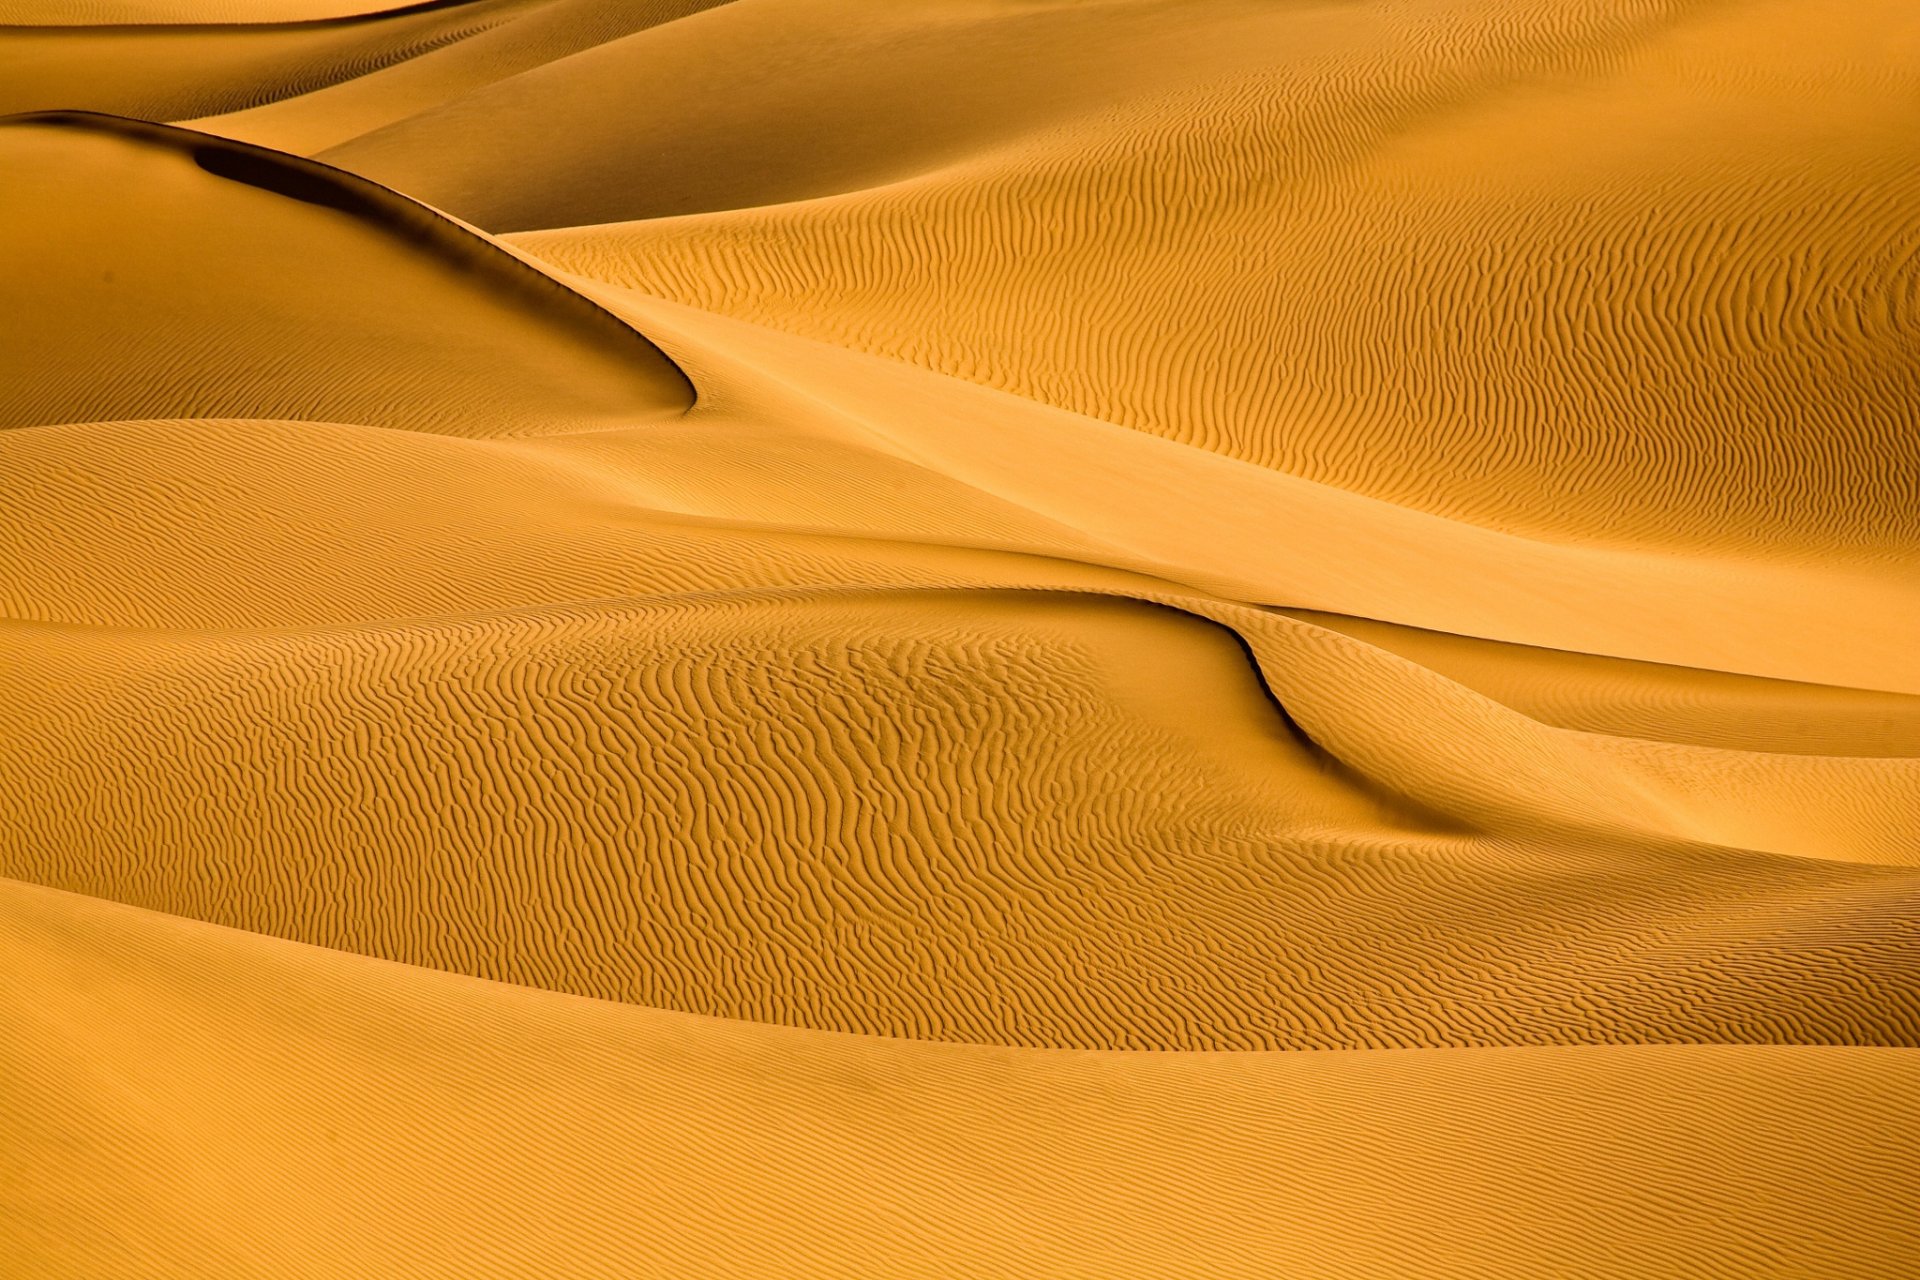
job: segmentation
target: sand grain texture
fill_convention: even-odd
[[[1351,3],[473,0],[364,13],[318,0],[0,0],[0,392],[0,1272],[49,1277],[626,1276],[1910,1276],[1920,1262],[1920,254],[1920,18],[1897,0],[1357,0]]]

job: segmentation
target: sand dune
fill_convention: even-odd
[[[1405,5],[1152,5],[1181,26],[1214,25],[1207,56],[1155,70],[1136,94],[1102,79],[1087,111],[897,180],[825,199],[532,234],[520,242],[560,266],[709,309],[934,368],[1266,466],[1473,522],[1542,536],[1854,558],[1909,557],[1920,503],[1920,371],[1911,340],[1920,256],[1911,107],[1920,36],[1905,0],[1832,7],[1815,3],[1434,2]],[[519,191],[512,151],[475,145],[440,113],[425,117],[409,150],[405,125],[337,151],[447,207],[487,223],[489,191]],[[753,25],[770,61],[792,55],[786,5],[746,4],[701,20]],[[554,207],[500,208],[509,228],[608,221],[618,208],[575,208],[563,182]],[[777,97],[728,148],[750,169],[764,147],[792,146]],[[455,147],[473,156],[459,182],[439,180],[436,157]],[[648,76],[645,37],[632,43],[631,76]],[[942,17],[979,6],[926,6]]]
[[[1287,1054],[1115,1054],[1012,1051],[816,1033],[689,1017],[401,968],[16,885],[0,888],[6,1017],[31,1031],[33,1053],[0,1039],[8,1129],[23,1136],[7,1169],[14,1238],[34,1241],[41,1274],[330,1276],[362,1273],[767,1275],[1146,1274],[1159,1276],[1894,1275],[1919,1246],[1909,1195],[1919,1088],[1906,1051],[1724,1046]]]
[[[78,25],[14,25],[4,29],[10,73],[0,92],[0,106],[9,112],[57,106],[165,120],[235,110],[301,94],[388,66],[484,30],[528,6],[529,0],[428,0],[376,13],[315,16],[273,22],[183,21],[184,14],[124,14],[130,21]]]
[[[1920,1269],[1912,1115],[1920,1101],[1920,192],[1912,162],[1920,25],[1900,3],[1373,0],[1345,4],[490,0],[365,12],[321,0],[0,1],[0,254],[0,1196],[0,1254],[30,1276],[666,1275],[1890,1276]]]
[[[82,112],[14,116],[0,127],[0,152],[13,183],[0,231],[13,243],[49,246],[9,271],[4,288],[9,313],[36,318],[10,344],[20,364],[0,425],[19,426],[129,418],[207,416],[359,421],[387,427],[482,435],[579,428],[684,410],[694,396],[686,380],[645,338],[478,235],[374,184],[308,161],[186,131]]]

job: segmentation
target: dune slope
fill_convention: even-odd
[[[658,1276],[1126,1274],[1165,1276],[1890,1275],[1920,1246],[1908,1199],[1920,1083],[1910,1051],[1724,1047],[1160,1055],[1010,1051],[806,1032],[671,1014],[431,974],[0,882],[5,1015],[32,1038],[0,1040],[0,1113],[18,1140],[0,1150],[11,1227],[47,1277],[408,1274]]]
[[[1894,0],[1354,0],[1350,3],[473,0],[363,13],[313,0],[0,0],[0,298],[0,1102],[0,1256],[28,1276],[670,1275],[1906,1276],[1919,1269],[1920,840],[1920,202],[1911,155],[1920,21]]]
[[[248,417],[337,420],[452,434],[495,435],[580,427],[682,411],[694,397],[688,382],[648,341],[596,307],[450,219],[362,179],[306,160],[198,133],[89,113],[59,112],[0,119],[0,152],[11,178],[0,204],[0,229],[17,253],[0,287],[0,304],[23,321],[9,343],[14,369],[0,427],[150,417]]]

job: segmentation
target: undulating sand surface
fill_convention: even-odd
[[[346,0],[0,0],[0,417],[0,1276],[72,1278],[458,1276],[1907,1277],[1920,1271],[1920,13],[1909,0],[734,0],[446,0],[366,14]]]

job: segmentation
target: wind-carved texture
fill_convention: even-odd
[[[1397,503],[1538,536],[1872,560],[1907,552],[1920,531],[1920,364],[1911,341],[1920,289],[1920,168],[1911,163],[1911,100],[1920,41],[1898,0],[1876,3],[1806,39],[1807,5],[1514,4],[1303,7],[1153,9],[1183,39],[1134,93],[1116,98],[1083,37],[1106,10],[1057,10],[1047,45],[1057,80],[1084,84],[1091,101],[1076,113],[858,189],[664,219],[640,196],[621,214],[614,181],[589,188],[605,206],[583,227],[562,186],[550,218],[516,203],[485,152],[456,142],[498,128],[531,152],[535,130],[472,105],[342,146],[389,182],[416,179],[484,225],[497,198],[518,242],[569,270],[974,381]],[[745,157],[792,139],[772,108],[738,126],[732,145]],[[794,27],[760,22],[751,49],[771,63],[790,54]],[[434,156],[465,153],[470,172],[444,178]],[[712,14],[709,31],[748,26],[748,11]],[[1186,52],[1196,23],[1215,28],[1203,54]],[[647,65],[646,35],[624,48],[629,68]]]
[[[1920,364],[1920,191],[1910,157],[1920,30],[1897,0],[1833,7],[1802,0],[1375,0],[1351,4],[487,0],[354,15],[312,0],[95,0],[48,26],[43,0],[1,4],[0,197],[0,969],[0,1256],[46,1276],[628,1275],[1899,1275],[1912,1272],[1920,1034]]]

